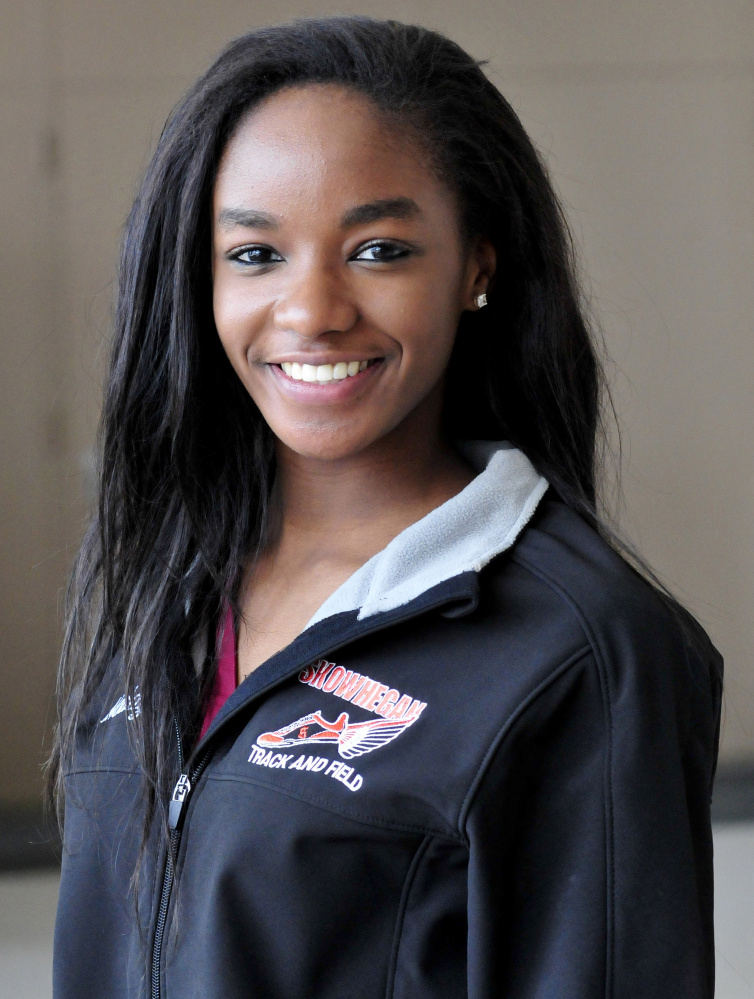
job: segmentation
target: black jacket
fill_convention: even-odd
[[[722,661],[701,632],[691,643],[664,604],[579,517],[547,496],[514,544],[481,568],[447,578],[399,606],[361,618],[355,608],[322,618],[248,677],[226,704],[185,768],[189,779],[177,790],[176,874],[155,849],[139,882],[144,925],[138,928],[129,887],[140,835],[139,779],[127,736],[128,716],[139,707],[118,700],[117,669],[94,714],[107,720],[90,726],[67,778],[63,871],[55,945],[55,999],[158,996],[164,999],[599,999],[704,999],[714,994],[712,851],[709,806],[719,727]],[[152,956],[156,974],[145,973],[145,953]]]

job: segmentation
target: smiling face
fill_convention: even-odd
[[[458,212],[453,195],[437,178],[419,145],[389,125],[364,97],[336,86],[316,85],[285,90],[267,99],[244,120],[226,148],[216,179],[213,202],[213,300],[216,325],[229,360],[279,441],[301,456],[334,460],[357,454],[408,421],[439,428],[443,379],[462,310],[475,308],[474,297],[487,289],[494,265],[494,251],[486,239],[467,245],[460,237]]]

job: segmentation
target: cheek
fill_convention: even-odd
[[[236,369],[244,362],[248,348],[253,343],[256,324],[256,310],[246,294],[231,281],[216,278],[213,288],[213,312],[216,328],[226,353]]]
[[[451,350],[462,308],[461,295],[462,272],[458,262],[448,254],[451,259],[428,259],[423,266],[404,278],[395,276],[388,285],[375,286],[367,298],[362,298],[362,311],[366,318],[377,327],[389,332],[401,345],[404,353],[433,352],[442,354]]]
[[[451,353],[461,312],[459,301],[457,273],[447,273],[443,281],[429,281],[416,284],[409,292],[390,304],[383,298],[380,308],[385,328],[390,328],[399,342],[404,359],[411,364],[412,369],[421,380],[428,378],[436,380],[443,371]]]
[[[224,281],[215,277],[213,285],[213,313],[215,325],[226,353],[231,354],[232,343],[234,339],[233,333],[238,325],[238,309],[234,306],[234,302]]]

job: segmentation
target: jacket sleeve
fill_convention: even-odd
[[[470,851],[468,894],[468,999],[711,999],[714,991],[712,852],[709,806],[718,735],[719,686],[703,663],[690,672],[687,653],[664,649],[676,662],[650,661],[630,652],[625,663],[609,663],[590,647],[563,664],[503,728],[487,757],[469,797],[465,825]]]

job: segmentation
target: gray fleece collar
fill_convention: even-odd
[[[443,581],[470,570],[478,572],[496,556],[512,545],[531,517],[548,486],[523,453],[508,442],[475,441],[462,444],[460,450],[478,473],[469,485],[455,496],[403,531],[352,575],[326,600],[308,623],[307,628],[334,614],[359,609],[358,620],[402,606]]]

